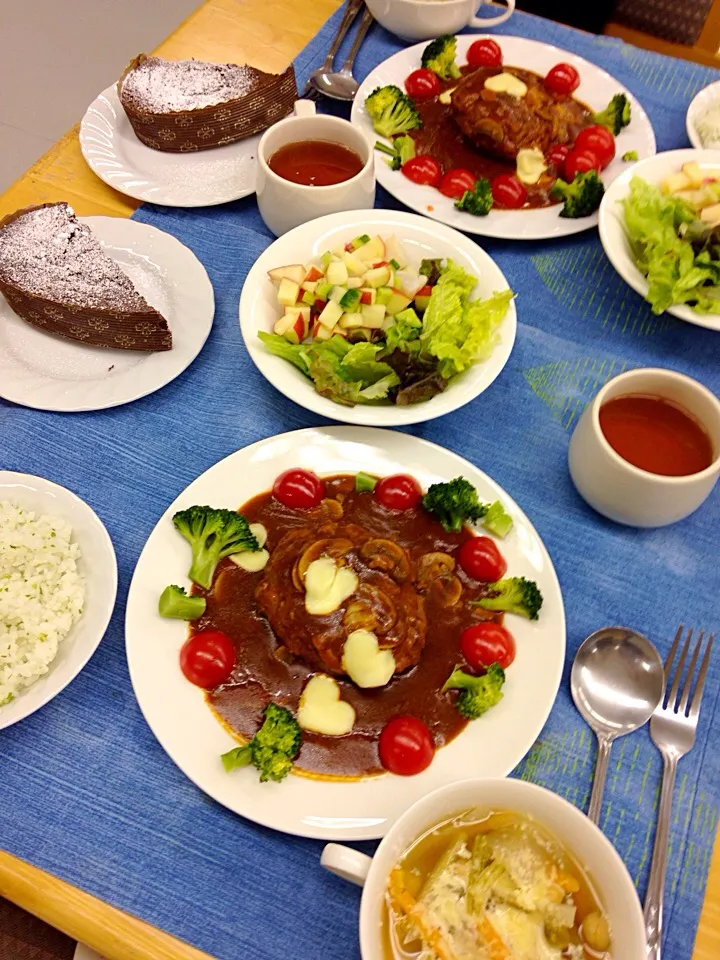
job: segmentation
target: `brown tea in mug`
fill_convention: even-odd
[[[334,185],[349,180],[362,170],[364,162],[354,150],[340,143],[322,140],[306,140],[286,144],[273,153],[268,162],[270,169],[284,179],[298,184],[312,186],[323,186]]]

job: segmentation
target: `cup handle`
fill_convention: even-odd
[[[308,117],[315,116],[316,112],[316,105],[312,100],[306,99],[300,99],[294,103],[294,116],[299,117]],[[514,6],[514,0],[512,0],[513,4]]]
[[[360,886],[364,885],[372,862],[372,858],[360,852],[346,846],[333,843],[328,843],[324,848],[321,855],[321,865],[330,872],[343,879]]]
[[[515,0],[507,0],[507,10],[497,17],[486,18],[476,16],[471,19],[468,26],[484,29],[484,28],[501,24],[509,19],[515,9]]]

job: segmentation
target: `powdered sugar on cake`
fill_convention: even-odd
[[[69,204],[61,203],[29,211],[0,229],[0,278],[31,295],[79,307],[134,312],[154,312],[137,291],[129,278],[103,250],[100,243],[87,226],[78,222]]]
[[[246,96],[259,86],[263,74],[249,66],[226,64],[215,64],[192,60],[170,61],[155,57],[147,57],[127,74],[122,83],[122,98],[129,101],[138,109],[158,114],[197,109],[215,105]]]

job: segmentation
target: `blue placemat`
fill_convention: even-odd
[[[198,255],[210,273],[218,302],[215,325],[208,344],[194,365],[165,390],[123,409],[68,416],[29,411],[0,401],[0,466],[45,475],[77,491],[100,513],[115,543],[120,567],[119,599],[112,624],[96,656],[72,686],[38,714],[0,734],[0,845],[226,960],[332,960],[355,958],[358,892],[318,868],[319,842],[293,839],[244,822],[207,799],[169,762],[140,715],[130,687],[123,647],[124,600],[134,563],[152,527],[169,502],[199,473],[238,447],[285,430],[317,424],[317,419],[283,398],[258,374],[245,353],[237,323],[237,299],[249,267],[270,240],[251,198],[223,207],[188,211],[146,207],[135,216],[175,235]],[[553,557],[563,586],[568,616],[568,663],[582,638],[603,624],[622,622],[646,632],[665,653],[679,622],[717,628],[720,585],[717,544],[720,497],[716,494],[689,520],[664,530],[645,532],[620,528],[593,515],[571,488],[566,466],[568,437],[585,403],[608,377],[628,367],[659,364],[689,373],[719,392],[720,337],[670,319],[657,320],[606,262],[595,231],[568,240],[534,245],[484,242],[518,293],[519,335],[509,364],[492,389],[461,411],[409,431],[442,444],[477,463],[503,485],[531,516]],[[696,748],[681,764],[674,809],[667,904],[666,960],[689,960],[718,818],[720,783],[718,692],[720,653],[712,663]],[[639,51],[612,39],[594,37],[518,13],[500,31],[541,39],[580,53],[612,73],[635,93],[652,118],[660,150],[686,145],[683,116],[692,95],[718,75],[709,69]],[[642,893],[648,872],[660,769],[660,757],[644,731],[615,745],[602,826],[621,852]],[[539,741],[515,774],[549,786],[583,807],[588,799],[595,745],[569,700],[566,671],[557,703]],[[361,51],[357,72],[361,78],[400,44],[376,26]],[[339,20],[336,15],[296,60],[300,81],[323,56]],[[380,191],[379,205],[398,206]]]

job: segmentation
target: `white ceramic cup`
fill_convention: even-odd
[[[616,522],[637,527],[659,527],[681,520],[696,510],[710,494],[720,475],[720,401],[703,385],[691,378],[667,369],[645,368],[628,371],[610,380],[598,393],[581,416],[569,444],[569,468],[572,479],[580,495],[598,512]],[[676,403],[695,417],[707,430],[714,452],[714,461],[702,472],[684,476],[662,476],[645,471],[627,462],[610,446],[600,427],[599,412],[602,405],[612,399],[632,394],[654,395]]]
[[[414,804],[397,820],[381,843],[373,858],[342,845],[327,844],[320,860],[324,867],[341,877],[364,887],[360,911],[360,946],[363,960],[385,960],[382,931],[386,887],[389,873],[412,843],[431,827],[463,811],[477,807],[480,812],[510,810],[530,816],[552,833],[570,850],[587,871],[597,891],[603,908],[609,920],[613,941],[613,956],[621,960],[643,960],[646,954],[645,928],[642,911],[635,888],[626,868],[615,849],[601,832],[582,812],[554,793],[528,782],[515,779],[477,779],[453,783],[432,792]]]
[[[277,237],[301,224],[327,214],[357,209],[369,209],[374,206],[375,182],[373,148],[361,131],[344,119],[316,114],[314,102],[300,99],[295,105],[294,115],[276,123],[265,132],[258,145],[258,163],[256,189],[258,206],[264,222]],[[286,180],[269,168],[268,161],[277,150],[288,144],[307,140],[323,140],[342,144],[357,153],[363,162],[363,167],[354,177],[340,183],[324,186],[303,185]]]
[[[366,4],[373,17],[386,29],[402,39],[413,42],[430,39],[446,34],[454,34],[468,26],[483,29],[503,23],[511,16],[515,8],[515,0],[507,0],[507,9],[497,16],[485,18],[476,15],[484,0],[366,0]]]

